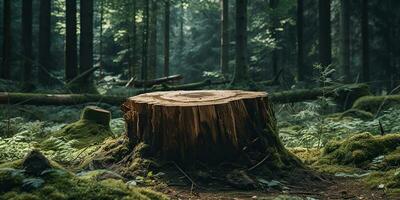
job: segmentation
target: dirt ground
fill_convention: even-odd
[[[400,197],[390,197],[386,195],[385,191],[376,189],[372,189],[367,186],[357,179],[347,178],[335,178],[328,183],[325,183],[318,187],[314,186],[310,187],[299,184],[300,186],[287,186],[289,189],[285,191],[270,190],[260,191],[262,190],[252,191],[238,191],[225,189],[206,188],[199,190],[189,187],[170,187],[163,192],[170,196],[172,199],[183,200],[187,199],[196,200],[224,200],[259,199],[263,199],[267,200],[275,198],[281,200],[290,200],[305,199],[309,200],[318,199],[332,199],[370,200],[388,199],[393,200],[400,199]]]

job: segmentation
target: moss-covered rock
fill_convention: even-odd
[[[23,160],[22,165],[26,173],[33,175],[39,175],[44,171],[48,169],[51,169],[52,167],[49,160],[38,150],[31,150],[33,151],[29,152]]]
[[[400,95],[389,95],[385,96],[365,96],[360,98],[356,101],[354,103],[352,108],[354,109],[363,110],[368,112],[375,113],[381,108],[382,109],[386,109],[395,106],[400,106]]]
[[[324,164],[335,164],[350,165],[354,165],[358,167],[364,167],[374,159],[378,156],[385,155],[390,153],[396,150],[400,145],[400,134],[390,134],[383,136],[374,136],[368,133],[364,133],[355,135],[342,141],[332,141],[327,144],[324,149],[322,157],[319,161],[319,163]]]
[[[0,168],[0,200],[17,199],[25,200],[32,199],[80,199],[84,200],[88,199],[100,199],[109,200],[118,199],[135,200],[168,199],[163,195],[147,189],[128,186],[124,181],[111,178],[110,179],[96,180],[81,178],[61,168],[51,165],[52,161],[49,161],[51,168],[45,170],[38,174],[27,173],[24,169],[23,160],[16,162],[8,165],[16,168]]]

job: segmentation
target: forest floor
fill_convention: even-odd
[[[375,116],[371,114],[361,115],[344,114],[336,111],[334,104],[327,108],[322,113],[320,101],[294,104],[276,105],[275,110],[279,127],[281,140],[288,149],[302,160],[310,169],[320,173],[324,178],[313,183],[308,182],[299,177],[296,184],[290,184],[276,180],[258,180],[263,189],[245,191],[227,187],[208,187],[174,186],[161,183],[158,179],[159,174],[154,174],[150,171],[146,177],[137,177],[131,180],[121,177],[113,172],[102,171],[102,179],[119,177],[125,182],[117,184],[132,184],[136,187],[152,189],[164,194],[173,199],[295,199],[400,199],[400,133],[400,125],[397,120],[400,115],[400,107],[387,107]],[[9,163],[23,158],[29,152],[34,149],[39,149],[48,158],[60,164],[79,179],[97,171],[80,170],[75,167],[99,148],[104,141],[95,140],[87,142],[82,146],[78,138],[72,140],[55,136],[66,125],[79,119],[80,112],[86,105],[66,106],[54,106],[2,105],[0,110],[0,186],[3,180],[1,176],[3,171],[10,168],[1,168]],[[112,112],[111,129],[112,135],[108,135],[103,138],[105,142],[111,138],[117,138],[124,133],[124,122],[120,108],[103,104],[95,104]],[[0,198],[6,192],[0,188]],[[186,179],[182,173],[179,178]],[[381,136],[383,127],[385,136]],[[25,190],[23,194],[31,192]],[[45,140],[47,145],[43,145]],[[98,178],[93,181],[98,182]]]
[[[371,189],[368,185],[359,180],[352,178],[342,178],[338,177],[333,179],[330,183],[326,183],[319,187],[307,187],[307,185],[302,185],[287,191],[235,191],[231,190],[223,191],[214,189],[198,191],[191,191],[190,188],[169,188],[165,192],[174,199],[247,199],[284,200],[300,200],[307,199],[305,200],[322,199],[395,199],[394,197],[390,197],[382,190]]]

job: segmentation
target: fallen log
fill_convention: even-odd
[[[99,102],[106,103],[112,105],[119,105],[125,101],[127,97],[115,96],[110,96],[91,94],[48,94],[26,93],[14,93],[0,92],[0,104],[21,105],[70,105],[83,104],[93,102]]]
[[[368,86],[364,84],[352,84],[350,85],[344,85],[337,87],[330,87],[299,90],[294,90],[272,93],[268,94],[271,102],[278,104],[292,103],[315,100],[324,95],[327,97],[333,97],[339,104],[345,106],[342,108],[347,108],[351,107],[354,101],[360,97],[370,95]],[[93,102],[101,102],[113,105],[120,105],[129,97],[125,96],[111,96],[91,94],[46,94],[24,93],[14,93],[0,92],[0,104],[17,104],[40,105],[71,105],[88,103]],[[161,87],[159,86],[146,92],[175,90],[192,90],[201,87],[219,84],[228,83],[225,81],[213,82],[209,80],[200,82],[175,86],[167,86]],[[137,94],[142,93],[138,91]]]
[[[370,95],[369,86],[366,84],[348,84],[344,85],[323,87],[312,89],[306,89],[292,90],[280,92],[272,93],[270,94],[270,98],[272,102],[281,104],[288,103],[302,102],[306,101],[315,100],[323,96],[333,98],[337,104],[342,106],[342,109],[347,109],[351,108],[354,102],[359,98],[365,96]]]
[[[175,75],[173,75],[150,80],[135,80],[135,78],[131,78],[128,82],[121,82],[121,84],[124,83],[125,87],[137,87],[135,88],[142,87],[151,87],[155,85],[163,84],[164,83],[178,81],[183,79],[183,76],[179,74]]]

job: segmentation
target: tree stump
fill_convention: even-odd
[[[261,92],[253,92],[234,90],[201,90],[199,91],[176,91],[147,93],[129,98],[122,106],[126,123],[127,133],[130,142],[133,146],[142,143],[149,145],[154,156],[158,156],[164,159],[185,162],[198,161],[210,163],[220,163],[224,161],[236,160],[240,158],[249,158],[250,153],[253,160],[259,161],[266,156],[272,159],[285,160],[277,157],[288,156],[287,152],[280,142],[276,128],[276,122],[272,108],[269,102],[267,93]]]

